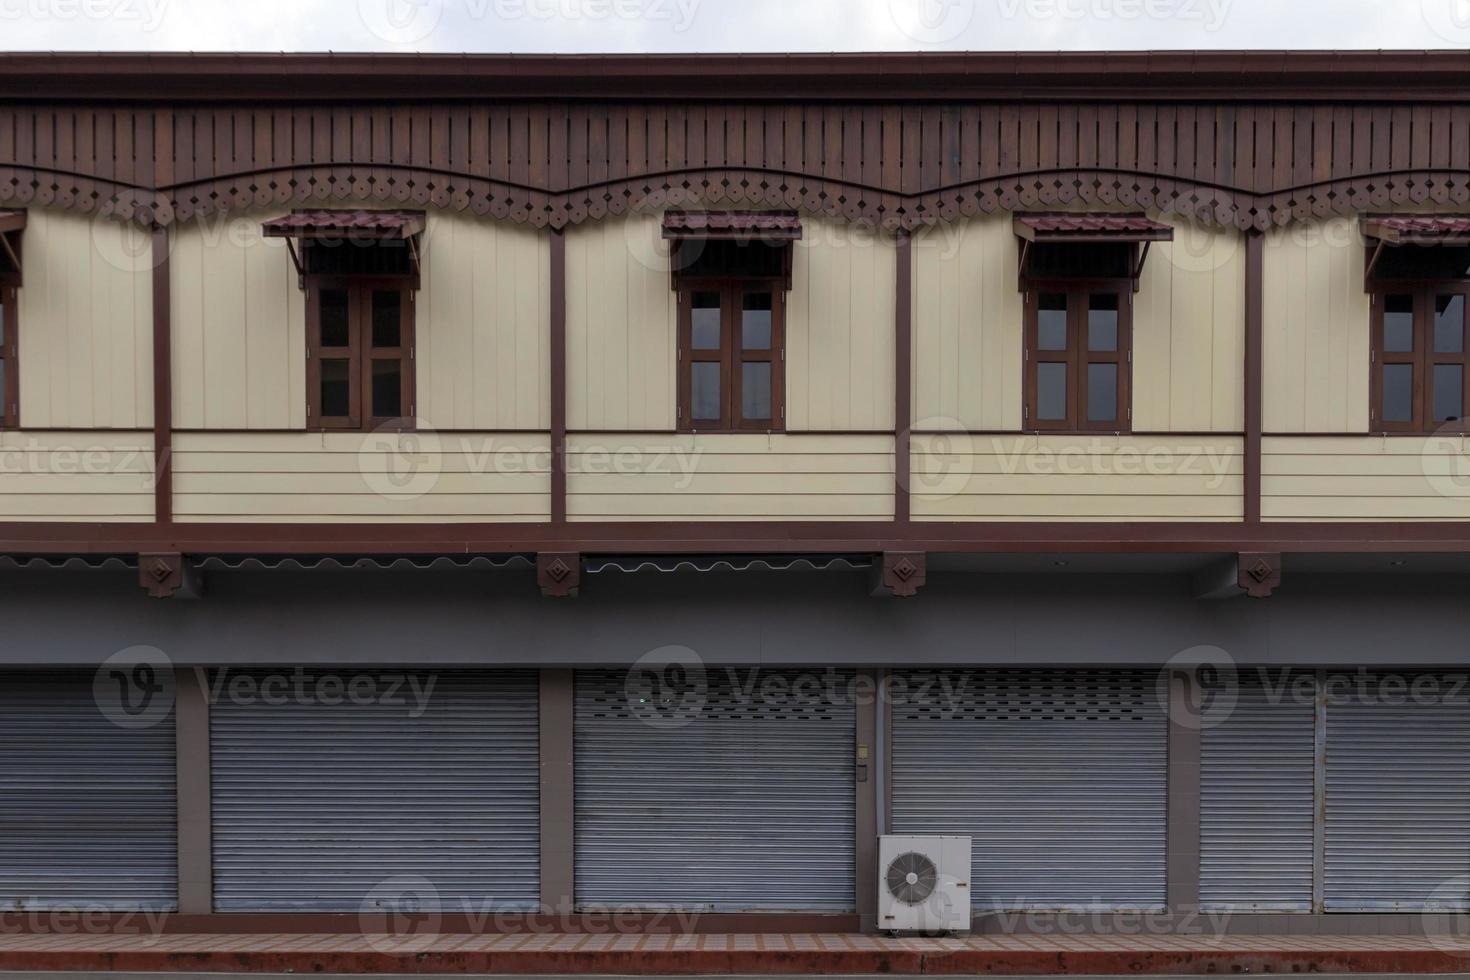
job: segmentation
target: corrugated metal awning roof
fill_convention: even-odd
[[[264,222],[262,226],[265,237],[296,238],[339,238],[406,239],[423,232],[426,225],[425,213],[420,211],[338,210],[300,211]]]
[[[1126,214],[1108,215],[1086,214],[1022,214],[1015,217],[1013,223],[1016,235],[1029,241],[1072,243],[1173,241],[1173,227],[1141,215]]]
[[[794,212],[676,211],[665,214],[662,236],[666,239],[758,239],[768,241],[793,241],[802,239],[801,217]]]
[[[1361,221],[1365,236],[1378,239],[1386,244],[1459,245],[1470,244],[1470,216],[1368,216]]]
[[[854,555],[787,555],[767,556],[735,555],[674,555],[670,556],[634,556],[584,558],[584,570],[590,575],[608,572],[627,573],[653,572],[667,574],[694,572],[803,571],[854,571],[867,569],[873,565],[871,557]]]

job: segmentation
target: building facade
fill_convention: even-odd
[[[431,907],[447,928],[585,928],[612,912],[626,929],[877,929],[880,833],[970,835],[976,930],[1123,929],[1143,915],[1160,930],[1424,933],[1470,908],[1470,674],[1462,596],[1470,580],[1470,313],[1470,63],[1463,53],[549,57],[0,55],[0,609],[0,903],[36,929],[57,909],[168,913],[179,929],[372,928],[373,916]]]

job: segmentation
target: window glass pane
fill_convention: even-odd
[[[695,292],[692,299],[692,330],[691,347],[697,350],[718,350],[721,346],[721,295],[717,292]]]
[[[8,409],[7,393],[6,386],[6,363],[4,358],[0,358],[0,417],[3,417]]]
[[[1105,352],[1117,351],[1118,342],[1118,315],[1119,297],[1115,294],[1094,294],[1089,297],[1088,324],[1088,349],[1092,351]]]
[[[1064,421],[1067,417],[1067,365],[1063,363],[1038,363],[1037,368],[1037,410],[1039,419],[1045,421]]]
[[[1434,350],[1439,353],[1459,353],[1464,351],[1464,335],[1465,313],[1464,296],[1460,294],[1436,296],[1435,335],[1435,343]]]
[[[1434,422],[1458,421],[1463,413],[1463,388],[1464,378],[1462,365],[1434,365],[1433,382]]]
[[[747,362],[742,365],[741,395],[742,407],[742,418],[749,420],[767,420],[772,417],[771,376],[771,362]]]
[[[1067,296],[1063,293],[1045,293],[1040,295],[1038,303],[1038,350],[1067,350]]]
[[[325,417],[346,417],[350,415],[350,362],[346,359],[324,359],[320,362],[321,369],[320,416]]]
[[[721,417],[721,364],[713,362],[696,362],[691,365],[691,390],[692,418],[696,421],[718,421]]]
[[[348,291],[344,289],[322,289],[320,293],[320,346],[325,347],[346,347],[350,344]]]
[[[1087,384],[1088,420],[1094,422],[1117,421],[1118,386],[1118,365],[1111,363],[1094,363],[1087,366]]]
[[[374,291],[372,295],[372,341],[374,348],[398,348],[401,344],[401,314],[402,294],[396,290],[391,291]]]
[[[1385,298],[1384,329],[1384,350],[1388,352],[1412,352],[1414,348],[1413,309],[1414,304],[1412,295],[1390,295]]]
[[[768,293],[748,293],[744,296],[742,316],[742,344],[744,349],[753,350],[769,350],[772,344],[772,295]]]
[[[1385,364],[1383,368],[1383,396],[1382,417],[1384,422],[1409,422],[1413,420],[1413,364]]]
[[[378,418],[399,418],[404,415],[402,401],[402,370],[401,361],[394,359],[379,359],[372,362],[372,416]]]

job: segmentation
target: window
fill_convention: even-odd
[[[308,357],[308,426],[317,429],[351,429],[370,430],[385,426],[411,425],[414,414],[414,292],[408,279],[315,276],[309,280],[307,299]]]
[[[1470,386],[1467,382],[1467,327],[1470,323],[1470,283],[1451,283],[1413,288],[1380,281],[1373,297],[1372,398],[1374,427],[1381,432],[1432,432],[1447,428],[1465,430],[1465,417],[1470,414]]]
[[[670,212],[664,217],[663,237],[675,243],[672,255],[672,285],[678,295],[678,427],[680,431],[768,431],[784,429],[784,294],[790,289],[794,242],[801,238],[801,223],[795,212]]]
[[[19,428],[18,398],[18,313],[17,292],[14,286],[0,279],[0,428]]]
[[[1026,295],[1026,345],[1025,411],[1027,428],[1072,431],[1127,431],[1130,422],[1129,397],[1131,346],[1131,285],[1082,285],[1061,280],[1032,284]]]
[[[680,363],[679,426],[682,431],[774,430],[784,426],[783,361],[784,294],[776,283],[757,281],[740,283],[718,280],[684,281],[679,294]]]

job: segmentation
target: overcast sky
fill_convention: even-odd
[[[1470,0],[0,0],[0,50],[75,50],[569,52],[1146,49],[1263,48],[1470,48]]]

